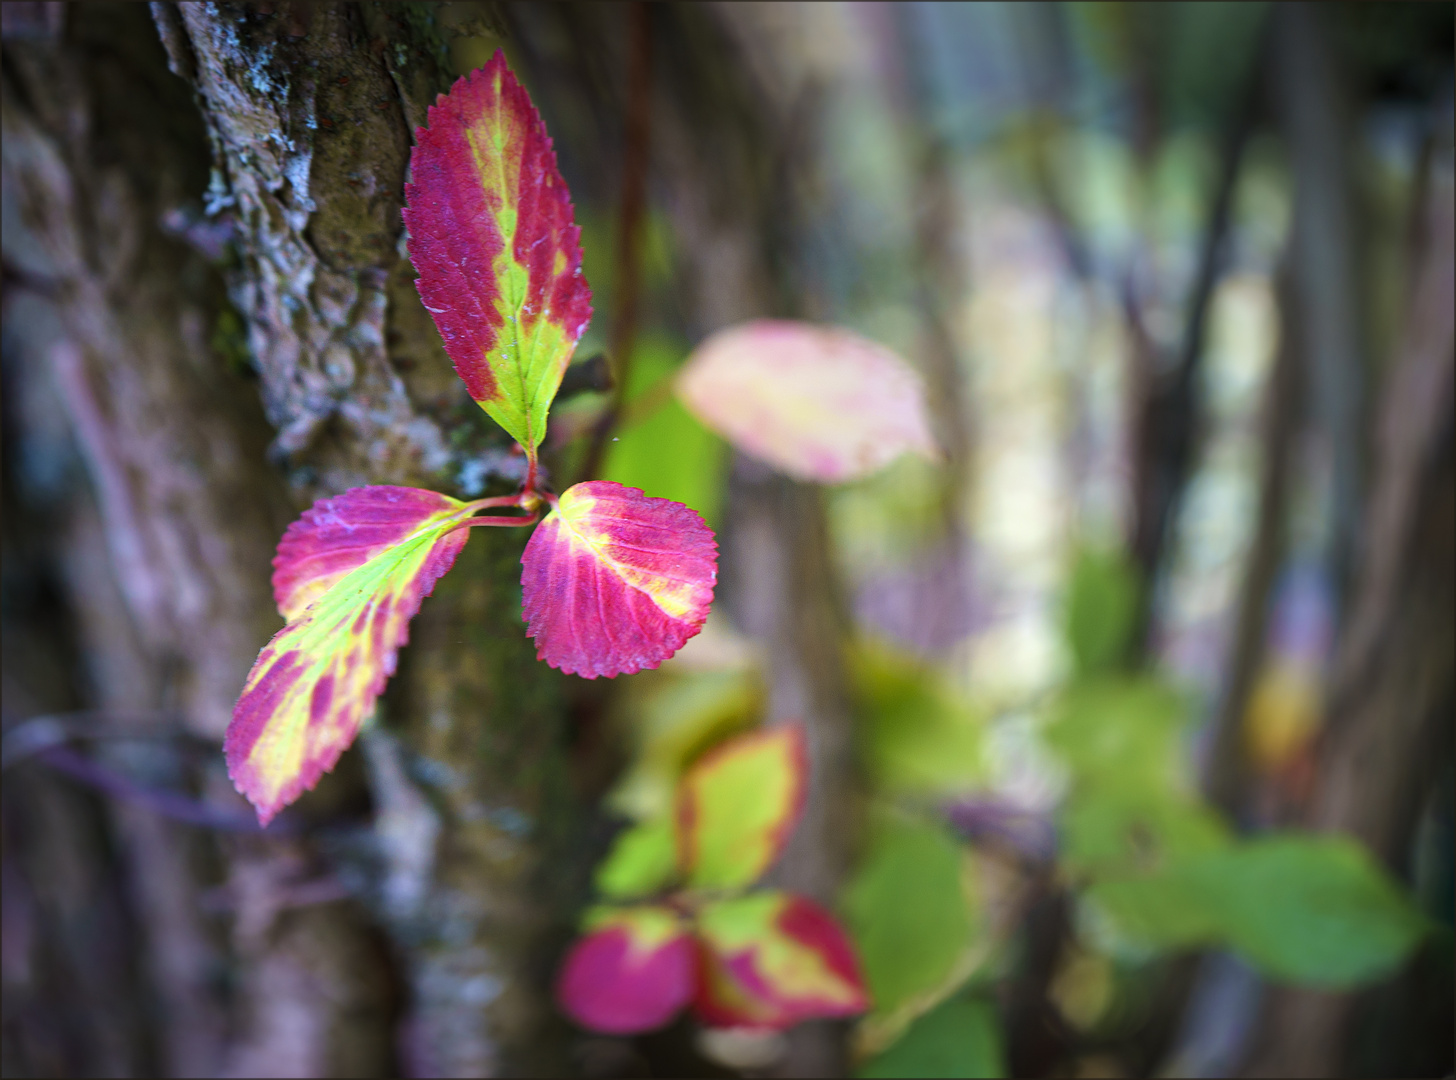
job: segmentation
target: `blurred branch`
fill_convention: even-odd
[[[1270,89],[1289,149],[1294,184],[1290,250],[1295,303],[1316,417],[1330,455],[1333,504],[1327,555],[1340,613],[1345,609],[1361,533],[1362,496],[1368,440],[1362,406],[1367,383],[1361,281],[1357,268],[1356,201],[1351,151],[1356,135],[1329,28],[1330,9],[1302,3],[1276,4],[1271,20]]]
[[[1147,587],[1141,590],[1132,647],[1140,657],[1148,649],[1156,582],[1165,569],[1171,531],[1193,468],[1201,419],[1199,377],[1206,346],[1208,316],[1216,288],[1223,274],[1234,199],[1246,146],[1256,123],[1260,101],[1260,64],[1254,64],[1221,138],[1218,176],[1200,242],[1197,269],[1188,296],[1182,335],[1169,372],[1156,360],[1130,280],[1123,292],[1124,308],[1136,353],[1134,369],[1140,373],[1133,470],[1134,521],[1130,547]]]
[[[29,717],[23,720],[7,719],[3,736],[0,740],[0,770],[6,770],[48,749],[79,739],[127,739],[172,738],[192,735],[179,715],[162,710],[110,710],[87,709]]]
[[[53,770],[106,795],[144,807],[174,821],[229,832],[264,833],[252,812],[241,813],[214,806],[185,794],[141,783],[65,745],[74,741],[188,740],[196,738],[179,715],[162,710],[80,710],[72,712],[33,717],[7,726],[0,744],[0,770],[8,770],[33,759]],[[290,835],[297,831],[285,814],[266,833],[271,836]],[[216,753],[216,743],[207,744],[212,753]]]
[[[296,831],[287,821],[280,819],[265,832],[251,813],[237,813],[213,806],[180,793],[141,784],[64,746],[53,746],[36,754],[35,758],[50,768],[111,797],[142,806],[175,821],[222,831],[274,836],[291,834]]]
[[[923,36],[935,31],[926,11],[913,5],[896,5],[888,10],[896,32],[892,39],[902,54],[886,67],[898,75],[891,96],[897,106],[906,154],[914,169],[910,190],[914,228],[914,275],[913,302],[920,321],[920,358],[935,435],[946,457],[938,478],[940,535],[929,538],[931,547],[944,555],[935,585],[916,608],[928,642],[949,643],[958,639],[957,631],[970,600],[966,510],[974,503],[971,496],[973,432],[966,382],[952,324],[954,309],[967,293],[966,260],[956,248],[964,220],[956,194],[952,147],[935,123],[933,93],[928,76],[929,62]]]
[[[901,93],[902,129],[915,170],[913,193],[916,259],[915,303],[923,326],[923,356],[935,429],[946,455],[942,500],[943,525],[954,546],[959,546],[962,510],[966,502],[972,440],[966,390],[950,318],[955,305],[966,294],[965,261],[954,248],[962,222],[955,193],[951,146],[933,122],[932,96],[927,75],[929,62],[920,37],[927,31],[924,12],[909,4],[892,8],[903,57],[893,68],[905,76]]]
[[[1136,661],[1147,649],[1156,580],[1166,560],[1169,534],[1194,463],[1199,423],[1198,379],[1206,344],[1208,317],[1215,291],[1223,273],[1233,205],[1245,149],[1260,115],[1262,63],[1253,63],[1220,139],[1219,171],[1200,241],[1197,268],[1188,295],[1183,331],[1175,354],[1165,363],[1145,325],[1134,277],[1130,269],[1115,289],[1121,304],[1132,353],[1130,360],[1134,438],[1132,487],[1135,511],[1128,546],[1149,587],[1142,589],[1132,642]],[[1033,131],[1030,163],[1033,179],[1071,272],[1085,285],[1097,276],[1092,255],[1073,219],[1051,160],[1046,133]],[[1137,63],[1133,75],[1138,120],[1136,136],[1139,158],[1150,155],[1157,115],[1143,63]],[[1145,61],[1143,48],[1133,48],[1133,58]]]
[[[1396,874],[1404,877],[1420,807],[1441,757],[1449,757],[1450,714],[1453,691],[1452,655],[1456,650],[1456,588],[1450,554],[1456,539],[1456,474],[1453,470],[1453,438],[1456,434],[1456,334],[1451,303],[1456,286],[1456,226],[1450,151],[1431,180],[1425,211],[1424,249],[1402,341],[1388,373],[1378,412],[1377,450],[1365,543],[1331,675],[1325,725],[1318,748],[1317,784],[1304,818],[1318,829],[1349,833],[1368,845]],[[1279,994],[1266,1018],[1264,1045],[1248,1071],[1255,1075],[1325,1076],[1341,1074],[1355,1000],[1350,995],[1288,990]]]
[[[593,431],[579,474],[582,480],[597,477],[609,437],[621,421],[626,403],[637,326],[641,271],[640,242],[645,205],[651,110],[651,19],[647,5],[639,1],[628,6],[629,50],[622,184],[618,217],[617,260],[615,276],[616,300],[609,355],[613,385],[611,401]]]
[[[1284,329],[1266,388],[1261,425],[1262,464],[1254,533],[1245,563],[1225,677],[1212,726],[1212,737],[1202,783],[1210,800],[1236,821],[1246,809],[1248,776],[1243,743],[1243,717],[1265,648],[1271,590],[1284,553],[1286,517],[1291,484],[1291,464],[1300,418],[1299,348],[1292,319],[1283,318]],[[1286,273],[1280,272],[1278,287],[1281,314],[1288,316],[1290,289]]]

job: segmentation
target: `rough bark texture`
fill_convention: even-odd
[[[415,294],[400,244],[400,205],[412,124],[446,81],[439,62],[449,37],[429,10],[393,5],[73,5],[58,16],[9,17],[3,58],[7,460],[12,445],[33,462],[28,479],[7,465],[6,723],[52,713],[99,709],[88,729],[98,766],[156,789],[194,787],[212,802],[235,801],[215,750],[240,685],[259,647],[282,622],[273,609],[268,565],[287,520],[313,498],[362,483],[412,483],[477,494],[493,480],[503,491],[519,463],[465,395]],[[547,874],[547,847],[572,832],[558,676],[536,662],[518,615],[520,535],[477,535],[415,623],[412,647],[365,745],[300,806],[294,835],[217,837],[158,817],[152,809],[100,801],[33,762],[6,775],[6,876],[24,908],[15,920],[34,966],[6,972],[6,1072],[146,1075],[540,1075],[561,1070],[561,1040],[549,1038],[548,961],[560,893]],[[30,640],[51,604],[56,641]],[[151,742],[115,741],[143,726]]]

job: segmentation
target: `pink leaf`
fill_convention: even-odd
[[[856,1015],[869,1006],[859,964],[843,930],[829,913],[801,896],[777,892],[761,892],[705,904],[698,914],[699,982],[694,1011],[710,1026],[784,1028],[809,1019]]]
[[[276,550],[272,581],[276,603],[286,621],[293,621],[315,600],[346,575],[418,531],[460,513],[463,503],[432,491],[402,487],[378,485],[351,489],[336,497],[319,500],[287,529]]]
[[[486,67],[463,77],[428,110],[428,127],[417,129],[404,211],[410,259],[418,272],[417,287],[425,307],[432,313],[448,353],[473,399],[523,446],[532,461],[546,430],[547,414],[569,359],[591,316],[590,291],[580,269],[579,232],[549,136],[528,95],[498,50]]]
[[[538,658],[566,672],[592,678],[655,668],[699,631],[710,609],[716,577],[716,540],[697,512],[671,500],[650,498],[638,490],[608,481],[592,481],[570,487],[530,538],[522,557],[523,608],[529,635],[536,640]]]
[[[889,350],[846,330],[796,322],[764,320],[722,330],[699,345],[677,379],[677,395],[691,412],[740,450],[800,479],[830,484],[860,478],[881,468],[907,450],[936,460],[940,455],[931,434],[921,380],[908,364]]]
[[[458,527],[471,513],[467,505],[429,492],[401,488],[357,489],[331,500],[322,500],[289,529],[280,545],[274,591],[289,622],[260,653],[246,680],[226,734],[224,747],[231,778],[266,823],[283,807],[314,786],[352,742],[395,667],[397,650],[407,641],[409,623],[440,576],[447,572],[468,539],[468,530]]]
[[[572,946],[557,982],[557,998],[565,1012],[584,1027],[609,1034],[632,1034],[664,1026],[692,998],[696,961],[692,937],[672,910],[654,905],[606,911],[594,920],[590,931]]]

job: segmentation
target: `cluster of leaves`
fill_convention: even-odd
[[[863,935],[846,936],[831,915],[802,898],[773,891],[724,896],[722,890],[744,888],[770,865],[788,834],[777,815],[793,803],[779,779],[804,768],[797,728],[745,735],[761,715],[762,697],[756,665],[724,631],[695,663],[663,674],[630,695],[633,728],[638,744],[635,761],[609,798],[609,807],[637,822],[621,835],[596,874],[597,889],[607,903],[592,910],[557,983],[561,1004],[580,1024],[616,1034],[647,1030],[667,1022],[687,1003],[707,1026],[778,1029],[812,1017],[852,1015],[868,1008],[885,961],[896,967],[894,934],[866,953]],[[690,434],[707,430],[779,472],[815,483],[838,483],[865,477],[906,451],[936,459],[922,387],[911,367],[889,351],[848,331],[784,321],[760,321],[718,332],[700,345],[679,372],[669,374],[676,401],[662,402],[654,415]],[[964,737],[934,724],[929,742],[915,734],[926,726],[913,704],[925,701],[924,683],[914,683],[905,735],[886,724],[882,740],[900,747],[904,770],[941,775],[968,761]],[[960,905],[959,856],[951,844],[951,881]],[[858,977],[857,952],[867,960],[868,989]],[[881,690],[895,696],[906,687],[903,680]],[[699,844],[713,858],[698,861]],[[656,895],[653,903],[622,904]],[[802,775],[790,787],[802,794]]]
[[[1077,901],[1076,938],[1052,984],[1052,998],[1073,1026],[1108,1038],[1143,1007],[1150,960],[1187,949],[1230,949],[1271,981],[1343,989],[1387,976],[1409,957],[1430,925],[1362,847],[1343,837],[1286,832],[1239,837],[1198,794],[1188,766],[1190,705],[1179,690],[1157,675],[1127,671],[1124,662],[1138,587],[1135,574],[1117,555],[1083,553],[1073,566],[1064,633],[1074,669],[1025,729],[1066,783],[1049,821],[988,791],[987,726],[975,708],[938,680],[931,665],[863,643],[854,654],[860,747],[873,798],[867,847],[840,904],[861,960],[874,1008],[856,1026],[857,1076],[1002,1074],[1001,1034],[988,988],[1014,961],[1021,859],[1045,867],[1050,859]],[[947,826],[946,812],[962,831],[998,837],[996,844],[967,843]]]
[[[710,609],[716,577],[716,540],[694,509],[611,481],[581,482],[557,496],[542,484],[538,458],[551,405],[592,310],[570,198],[540,117],[499,51],[487,66],[463,78],[428,111],[428,127],[417,130],[404,211],[418,291],[470,396],[516,440],[527,461],[527,480],[517,494],[462,502],[434,492],[387,486],[360,488],[316,503],[284,536],[275,559],[274,592],[287,626],[260,652],[235,709],[225,745],[230,774],[265,823],[320,779],[353,740],[391,673],[421,601],[453,563],[473,526],[532,526],[545,514],[523,553],[523,613],[540,659],[566,672],[592,679],[654,668],[699,631]],[[859,474],[908,449],[934,454],[915,376],[898,358],[852,334],[791,323],[753,323],[711,337],[677,381],[678,397],[697,417],[744,449],[796,475],[829,481]]]
[[[777,1030],[810,1018],[855,1015],[868,1005],[855,953],[833,916],[802,896],[775,890],[746,891],[778,859],[804,807],[808,768],[802,728],[789,724],[735,737],[702,756],[682,777],[667,828],[632,829],[622,835],[597,880],[617,903],[591,908],[585,919],[585,935],[575,943],[562,968],[556,992],[564,1010],[582,1025],[598,1031],[621,1034],[647,1031],[667,1023],[689,1002],[700,1020],[710,1026]]]
[[[424,597],[453,564],[474,526],[537,526],[522,555],[523,615],[542,661],[590,679],[655,668],[704,627],[716,580],[716,539],[694,508],[604,479],[553,494],[537,462],[552,403],[591,311],[572,206],[540,118],[500,54],[432,106],[413,152],[405,215],[420,294],[471,397],[518,442],[528,477],[517,494],[464,502],[427,490],[375,485],[316,502],[279,543],[272,586],[286,627],[258,655],[225,741],[230,773],[265,823],[333,766],[373,707]],[[638,760],[613,795],[613,807],[634,820],[597,874],[605,904],[591,910],[557,984],[562,1007],[586,1027],[619,1034],[659,1027],[689,1003],[705,1024],[778,1029],[811,1017],[860,1014],[861,1075],[996,1072],[1001,1057],[991,1007],[966,988],[988,972],[998,934],[977,856],[948,829],[939,811],[983,779],[980,718],[923,664],[864,646],[854,659],[862,757],[875,791],[868,848],[842,900],[848,937],[831,915],[800,896],[750,888],[777,858],[801,811],[806,779],[802,732],[791,726],[743,735],[759,713],[759,690],[742,667],[670,679],[640,711]],[[1242,841],[1195,795],[1184,765],[1185,701],[1160,678],[1121,670],[1136,584],[1118,560],[1084,556],[1074,573],[1066,627],[1075,676],[1054,696],[1043,735],[1070,773],[1059,815],[1059,866],[1082,898],[1083,934],[1102,952],[1139,959],[1167,949],[1212,945],[1234,949],[1272,978],[1346,987],[1391,971],[1419,941],[1425,923],[1357,845],[1288,833]],[[673,391],[635,432],[625,431],[615,467],[661,469],[657,428],[692,431],[709,464],[718,438],[790,476],[825,484],[864,478],[906,451],[937,458],[918,378],[899,357],[845,330],[763,320],[715,333],[663,384]]]
[[[471,397],[517,441],[529,464],[526,482],[517,494],[464,503],[432,491],[385,486],[360,488],[318,502],[284,534],[275,561],[274,592],[286,625],[260,653],[236,706],[225,745],[230,774],[265,822],[318,781],[355,737],[390,674],[422,600],[454,562],[473,526],[531,526],[547,511],[523,553],[523,609],[541,660],[589,679],[655,667],[700,629],[711,605],[716,576],[716,540],[699,515],[688,507],[607,481],[582,482],[557,496],[541,485],[538,454],[551,404],[592,310],[570,200],[542,121],[499,52],[487,66],[462,79],[428,111],[428,127],[417,130],[405,214],[418,290]],[[486,508],[519,512],[480,516]]]
[[[231,774],[264,823],[318,780],[356,736],[393,669],[411,619],[477,527],[538,525],[522,556],[523,615],[541,660],[589,679],[654,668],[701,629],[711,604],[717,566],[714,535],[694,509],[612,481],[587,481],[556,496],[543,483],[538,458],[553,398],[591,312],[571,204],[539,117],[500,54],[432,106],[412,155],[405,216],[419,293],[470,396],[516,440],[527,461],[527,478],[518,494],[464,502],[436,492],[392,486],[361,487],[315,503],[283,536],[275,561],[274,594],[286,625],[259,655],[237,705],[225,745]],[[666,755],[648,756],[623,787],[643,823],[625,832],[597,878],[608,904],[592,910],[560,977],[562,1007],[585,1026],[615,1033],[659,1027],[687,1003],[709,1025],[778,1029],[810,1017],[854,1015],[869,1006],[855,951],[833,917],[804,897],[773,890],[746,891],[778,857],[803,807],[807,768],[802,729],[794,725],[739,737],[699,754],[744,721],[754,695],[731,675],[697,696],[716,719],[706,740],[690,702],[666,702]],[[820,483],[866,476],[906,450],[936,458],[918,377],[899,357],[847,331],[764,320],[709,337],[672,381],[676,424],[730,443],[787,474]]]
[[[1085,554],[1075,566],[1067,611],[1068,636],[1077,671],[1051,706],[1046,740],[1070,769],[1069,788],[1060,813],[1060,866],[1081,892],[1084,934],[1101,952],[1132,963],[1165,950],[1212,946],[1231,949],[1272,980],[1341,989],[1387,975],[1406,959],[1427,930],[1427,922],[1361,846],[1344,837],[1283,832],[1239,838],[1196,793],[1185,765],[1188,707],[1177,690],[1153,676],[1119,671],[1136,584],[1131,571],[1115,557]]]

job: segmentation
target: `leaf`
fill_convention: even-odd
[[[718,332],[699,346],[677,379],[677,395],[691,412],[740,450],[800,479],[833,484],[870,475],[907,450],[935,459],[940,455],[931,434],[922,385],[915,371],[891,351],[848,331],[789,321],[760,320]]]
[[[1185,775],[1181,738],[1187,719],[1186,703],[1180,694],[1166,683],[1153,677],[1103,676],[1073,684],[1058,700],[1045,733],[1048,744],[1066,759],[1076,784],[1163,792],[1179,789]]]
[[[1066,632],[1078,675],[1085,676],[1114,667],[1123,657],[1135,615],[1139,587],[1136,572],[1126,561],[1115,553],[1104,554],[1084,550],[1079,556],[1074,567],[1066,604]]]
[[[950,998],[915,1021],[905,1034],[887,1050],[856,1070],[855,1076],[862,1078],[960,1078],[1003,1077],[1006,1072],[996,1012],[991,1004],[979,999],[959,996]]]
[[[568,1016],[584,1027],[608,1034],[631,1034],[664,1026],[691,999],[695,986],[697,961],[692,935],[675,912],[664,906],[644,906],[599,910],[590,921],[588,933],[574,943],[562,967],[556,986],[556,998]]]
[[[1061,864],[1065,870],[1097,874],[1124,873],[1154,864],[1164,865],[1217,850],[1231,843],[1229,829],[1217,813],[1197,800],[1110,784],[1073,795],[1061,813]]]
[[[1290,835],[1262,838],[1190,867],[1189,876],[1217,915],[1229,943],[1269,977],[1329,987],[1349,986],[1393,972],[1423,937],[1427,925],[1407,898],[1359,845],[1344,837]]]
[[[655,668],[700,630],[711,604],[716,577],[716,540],[699,515],[688,507],[607,481],[592,481],[570,487],[530,538],[522,557],[523,608],[529,635],[536,640],[538,658],[564,671],[592,678]]]
[[[397,649],[407,641],[409,622],[468,540],[468,530],[457,527],[470,514],[466,505],[432,493],[401,488],[365,488],[319,502],[286,532],[276,560],[275,593],[290,622],[261,652],[247,678],[226,735],[225,749],[230,775],[238,789],[254,804],[263,825],[329,771],[354,738],[395,666]],[[397,509],[402,525],[392,542],[386,542],[389,506]],[[352,525],[363,544],[353,548],[347,541]]]
[[[679,859],[689,886],[708,889],[745,887],[757,880],[779,856],[801,814],[807,791],[808,760],[803,729],[796,723],[741,736],[717,747],[694,764],[680,784],[677,808]]]
[[[764,692],[756,666],[747,664],[732,668],[692,671],[662,669],[651,677],[652,682],[633,681],[627,708],[632,719],[634,742],[631,765],[608,796],[607,806],[639,821],[659,816],[669,821],[673,820],[678,783],[689,762],[730,735],[757,725]]]
[[[319,500],[288,527],[279,543],[273,562],[272,586],[280,613],[290,623],[342,578],[419,531],[461,515],[464,503],[432,491],[383,485],[355,488],[333,498]]]
[[[671,880],[677,868],[677,855],[671,817],[665,815],[627,829],[618,835],[608,856],[598,867],[595,877],[596,889],[605,897],[615,900],[637,899],[654,893]]]
[[[874,829],[871,848],[846,890],[843,904],[846,919],[859,950],[878,1013],[891,1011],[906,1001],[941,984],[969,943],[975,923],[962,881],[962,849],[948,832],[939,826],[897,817],[887,818]]]
[[[699,911],[698,932],[701,945],[698,995],[694,1006],[702,1022],[712,1026],[780,1029],[812,1018],[856,1015],[869,1005],[854,952],[834,917],[800,895],[769,891],[707,904]]]
[[[1343,837],[1290,835],[1265,837],[1177,865],[1149,877],[1105,882],[1089,890],[1089,898],[1111,919],[1115,932],[1163,948],[1221,941],[1237,951],[1271,978],[1330,988],[1347,987],[1391,973],[1424,936],[1427,925],[1408,900],[1358,845]]]
[[[861,647],[854,658],[853,673],[859,717],[857,735],[865,765],[880,790],[941,795],[960,793],[977,784],[985,774],[982,719],[944,683],[930,665],[884,648]]]
[[[532,461],[545,434],[548,411],[575,346],[591,317],[590,290],[580,270],[579,232],[549,137],[529,97],[498,50],[487,65],[462,78],[428,110],[428,127],[417,129],[404,211],[410,258],[418,273],[417,288],[471,397],[521,444]]]

